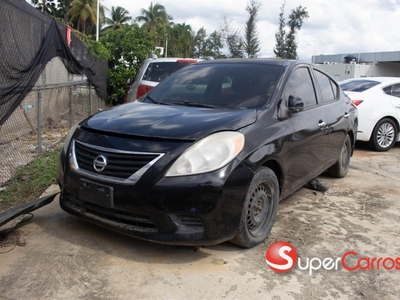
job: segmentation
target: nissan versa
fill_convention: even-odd
[[[301,61],[266,59],[226,59],[201,62],[185,67],[170,76],[145,95],[135,101],[100,112],[75,125],[69,132],[60,156],[60,164],[57,177],[61,188],[60,205],[66,211],[101,226],[142,239],[160,243],[179,245],[208,245],[229,241],[246,248],[255,246],[267,238],[276,217],[279,201],[325,171],[336,177],[343,177],[347,174],[357,133],[357,111],[332,78],[316,66]]]

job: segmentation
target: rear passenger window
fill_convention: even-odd
[[[383,89],[386,94],[396,97],[399,97],[400,99],[400,84],[393,84],[395,85],[391,85],[387,87],[386,87]]]
[[[400,84],[395,84],[393,87],[392,92],[392,96],[399,97],[400,99]]]
[[[316,78],[321,90],[322,98],[322,102],[328,102],[333,101],[338,98],[337,97],[337,86],[329,77],[317,70],[315,70],[314,69]]]
[[[284,94],[284,99],[287,101],[290,96],[300,97],[304,103],[305,108],[314,106],[317,104],[314,86],[310,74],[309,69],[305,67],[301,67],[293,71],[293,72],[290,76],[288,81],[285,87]]]
[[[189,62],[177,62],[173,61],[171,62],[154,62],[150,63],[144,75],[143,76],[143,80],[146,80],[155,82],[159,82],[163,80],[170,75],[180,69],[189,64]]]

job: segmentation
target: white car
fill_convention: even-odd
[[[356,78],[340,81],[339,83],[344,92],[352,101],[358,110],[359,125],[358,126],[357,140],[363,141],[367,141],[371,149],[378,151],[386,151],[392,148],[396,142],[400,140],[399,130],[400,118],[400,78],[396,77],[367,77],[363,78]]]

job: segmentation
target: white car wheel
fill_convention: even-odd
[[[393,147],[396,141],[397,133],[397,126],[391,119],[385,118],[378,122],[373,130],[371,138],[369,142],[369,146],[374,150],[379,151],[387,151]]]

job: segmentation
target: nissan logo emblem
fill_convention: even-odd
[[[107,160],[105,156],[101,155],[100,155],[96,157],[93,162],[93,168],[98,172],[102,172],[105,168],[107,165]]]

